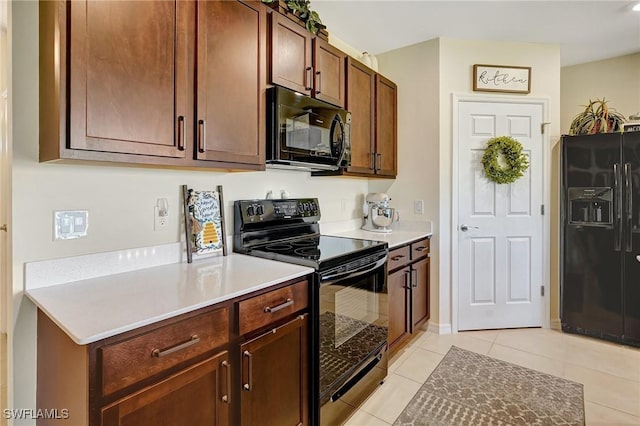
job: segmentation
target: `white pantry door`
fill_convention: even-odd
[[[543,138],[541,128],[543,117],[543,104],[496,102],[464,102],[458,103],[458,168],[459,172],[457,229],[458,241],[458,330],[469,330],[541,326],[543,311],[541,293],[543,278],[542,244],[543,238],[543,219],[541,211],[543,200]],[[481,161],[488,139],[497,136],[511,136],[522,144],[530,165],[524,176],[511,184],[496,184],[485,177]]]

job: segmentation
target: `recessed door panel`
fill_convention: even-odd
[[[531,137],[531,117],[525,116],[511,116],[507,117],[509,130],[508,133],[510,136],[515,138],[519,136],[522,137]]]
[[[508,276],[507,289],[507,303],[529,302],[531,298],[531,238],[527,237],[507,237],[507,252],[508,256],[507,261]]]
[[[471,291],[472,297],[471,304],[491,304],[495,303],[496,282],[495,269],[495,238],[476,238],[471,241],[472,265],[473,263],[471,282],[472,286]]]
[[[472,195],[473,199],[473,207],[472,216],[495,216],[495,208],[496,184],[486,179],[484,173],[481,161],[484,151],[479,149],[474,149],[471,154],[476,166],[474,171]]]
[[[531,214],[531,174],[528,168],[524,173],[522,177],[517,180],[513,183],[508,185],[508,208],[507,215],[512,216],[523,216],[521,215],[530,216]],[[530,161],[531,155],[530,150],[526,150],[524,153]]]
[[[475,115],[471,117],[472,121],[472,131],[474,136],[487,136],[492,137],[495,133],[495,127],[496,123],[495,116]]]

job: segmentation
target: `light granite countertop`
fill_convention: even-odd
[[[314,272],[312,268],[233,253],[229,255],[197,260],[190,264],[180,261],[180,244],[174,244],[34,262],[26,264],[25,294],[77,344],[83,345],[256,291],[289,280],[305,276]],[[353,224],[322,227],[322,234],[387,242],[391,249],[432,235],[432,222],[398,222],[391,233],[380,233],[354,229]]]
[[[26,289],[27,296],[75,342],[81,345],[87,344],[172,317],[214,304],[314,272],[312,268],[258,258],[234,253],[227,256],[198,260],[193,263],[175,263],[59,284]]]
[[[330,235],[355,238],[380,241],[384,241],[388,243],[390,249],[404,245],[409,243],[432,235],[432,222],[397,222],[390,233],[383,233],[367,231],[361,229],[341,230],[335,230],[330,229],[322,233],[326,235]]]

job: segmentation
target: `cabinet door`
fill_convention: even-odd
[[[312,35],[306,29],[282,15],[274,12],[270,15],[272,19],[271,34],[271,82],[305,94],[311,95],[312,75]]]
[[[345,103],[345,63],[347,55],[327,42],[317,37],[313,39],[314,71],[314,97],[333,104],[340,107],[344,107]]]
[[[242,345],[240,355],[242,359],[241,424],[248,426],[258,425],[265,426],[293,426],[309,424],[308,401],[309,362],[308,357],[308,315],[305,314]]]
[[[193,65],[189,62],[188,53],[192,48],[194,11],[192,2],[174,1],[148,2],[97,1],[70,1],[70,128],[69,147],[73,149],[170,157],[185,157],[186,127],[193,121],[188,96],[192,82]]]
[[[348,169],[348,172],[373,174],[374,146],[375,90],[375,72],[356,60],[349,57],[347,61],[347,86],[346,109],[352,113],[351,136],[351,165]]]
[[[187,425],[196,426],[229,425],[230,385],[230,368],[227,351],[186,369],[158,383],[122,399],[102,409],[102,426],[148,425],[179,426]]]
[[[415,328],[421,325],[427,320],[429,319],[429,289],[429,273],[430,261],[428,257],[415,263],[411,266],[412,270],[412,328]]]
[[[199,1],[197,8],[198,33],[197,38],[198,49],[197,72],[197,138],[196,159],[251,164],[264,164],[265,159],[266,45],[266,12],[264,6],[257,2],[223,1]]]
[[[376,174],[386,176],[395,177],[397,174],[397,88],[396,84],[380,75],[376,75],[376,133],[375,137],[376,143]]]
[[[409,284],[410,270],[408,267],[389,274],[388,279],[389,318],[388,341],[390,348],[400,343],[406,337],[410,335],[411,326],[409,317],[410,309],[410,294],[411,290]]]

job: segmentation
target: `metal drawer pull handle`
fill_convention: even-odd
[[[406,290],[410,290],[412,286],[411,285],[411,271],[409,270],[407,270],[403,273],[405,273],[405,282],[404,287]]]
[[[252,364],[251,366],[252,357],[251,353],[248,351],[244,351],[243,354],[247,359],[248,381],[247,383],[243,384],[243,389],[249,391],[251,390],[252,386]]]
[[[178,119],[178,140],[177,149],[181,151],[184,151],[185,147],[185,125],[184,120],[185,120],[184,116],[179,116]]]
[[[424,246],[420,246],[416,248],[415,249],[415,250],[421,252],[429,249],[427,248],[429,247]]]
[[[226,394],[221,397],[222,401],[228,404],[230,403],[231,385],[231,365],[225,360],[226,361],[222,361],[222,365],[226,370]]]
[[[312,67],[307,67],[305,70],[305,90],[309,91],[312,90],[312,86],[311,88],[312,82]]]
[[[318,94],[322,93],[321,92],[321,72],[319,71],[316,72],[317,78],[317,85],[315,93]]]
[[[403,255],[396,255],[391,258],[392,261],[397,261],[407,256]]]
[[[160,358],[171,354],[194,345],[200,342],[200,338],[196,335],[192,335],[189,340],[185,342],[169,348],[164,350],[156,349],[152,350],[151,356]]]
[[[204,153],[206,150],[206,124],[204,120],[199,120],[198,125],[198,149],[200,153]]]
[[[411,269],[411,273],[412,287],[417,288],[418,286],[417,274],[417,270],[413,269]]]
[[[290,306],[294,304],[293,300],[289,298],[287,298],[285,302],[276,306],[272,307],[265,307],[264,310],[265,313],[273,313],[283,309]]]

